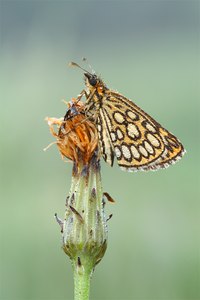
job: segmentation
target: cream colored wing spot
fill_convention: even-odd
[[[122,144],[121,150],[122,148],[122,153],[125,159],[129,161],[130,160],[132,156],[130,151],[128,147],[129,146],[123,145]]]
[[[133,156],[135,159],[139,159],[140,158],[140,154],[136,147],[133,145],[131,145],[130,150],[131,148],[131,152]]]
[[[119,159],[122,157],[122,153],[119,147],[117,145],[115,148],[115,154],[118,160]]]
[[[139,116],[135,113],[129,110],[126,111],[127,116],[133,120],[138,120],[139,118]]]
[[[119,124],[122,124],[125,120],[125,118],[123,114],[119,112],[114,112],[113,117],[115,121]]]
[[[141,122],[142,126],[146,129],[148,129],[146,130],[151,132],[149,133],[156,133],[157,131],[156,127],[148,122],[149,121],[145,120]]]
[[[160,142],[159,141],[153,134],[149,133],[148,132],[147,137],[148,141],[150,142],[152,146],[156,147],[160,147]]]
[[[117,138],[120,140],[124,139],[124,135],[120,128],[117,128],[116,131]]]
[[[147,122],[146,125],[147,130],[151,131],[152,133],[156,133],[156,131],[155,127],[151,125],[151,124]]]
[[[151,146],[149,142],[145,141],[144,140],[144,146],[145,148],[150,154],[154,154],[154,150],[152,146]]]
[[[98,131],[101,132],[102,131],[102,127],[99,123],[97,126]]]
[[[138,129],[137,130],[137,126],[132,123],[129,123],[127,127],[127,133],[129,137],[134,139],[139,137],[140,135],[140,133]]]
[[[146,149],[141,145],[139,146],[139,150],[142,155],[142,156],[147,157],[148,157],[148,153]]]
[[[117,139],[116,136],[115,132],[111,132],[110,134],[112,142],[116,142]]]

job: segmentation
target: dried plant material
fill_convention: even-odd
[[[94,152],[97,148],[98,144],[98,136],[97,132],[96,127],[83,113],[84,105],[81,101],[77,102],[73,98],[72,102],[68,103],[69,108],[64,118],[58,118],[60,119],[52,118],[46,118],[50,129],[51,134],[57,139],[56,143],[62,156],[66,157],[71,160],[76,162],[78,164],[81,160],[84,164],[88,164]],[[57,133],[54,128],[55,124],[57,127]]]

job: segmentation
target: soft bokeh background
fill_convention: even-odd
[[[1,58],[1,127],[1,235],[0,300],[61,300],[73,298],[73,288],[72,271],[69,260],[60,249],[60,232],[53,216],[55,212],[63,217],[65,198],[70,186],[71,166],[62,161],[55,146],[45,153],[41,150],[52,141],[47,125],[44,121],[45,116],[64,116],[66,106],[59,100],[74,97],[83,89],[83,75],[80,70],[67,68],[67,63],[72,60],[80,63],[82,57],[87,57],[92,66],[104,79],[108,86],[130,98],[180,138],[187,150],[187,155],[177,164],[164,171],[145,173],[125,173],[117,167],[111,168],[102,161],[102,174],[104,190],[110,193],[116,201],[115,205],[107,204],[107,214],[113,213],[113,217],[109,224],[109,245],[105,257],[96,270],[92,280],[91,299],[119,300],[132,299],[172,300],[200,299],[199,286],[199,263],[198,242],[199,238],[198,147],[199,138],[198,115],[199,89],[198,85],[199,67],[198,28],[199,24],[199,1],[16,1],[0,1]]]

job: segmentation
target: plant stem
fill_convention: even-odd
[[[83,257],[78,257],[76,261],[74,260],[73,260],[74,280],[74,300],[89,300],[90,284],[90,280],[92,272],[92,266],[90,260],[81,256]]]

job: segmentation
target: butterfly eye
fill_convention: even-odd
[[[89,81],[92,86],[95,86],[97,82],[96,78],[94,77],[92,77]]]

